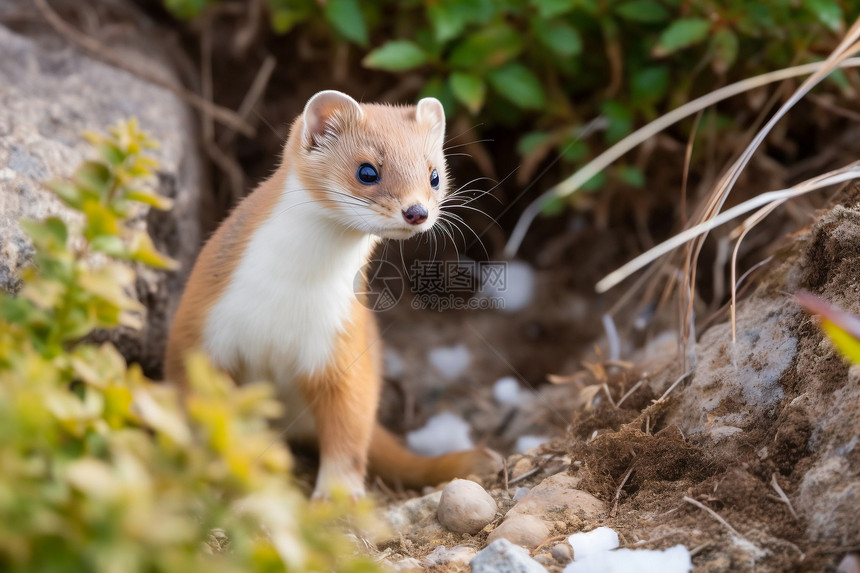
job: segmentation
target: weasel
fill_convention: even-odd
[[[428,230],[437,222],[449,180],[443,149],[445,118],[442,104],[435,98],[422,98],[416,106],[360,104],[344,93],[330,90],[315,94],[292,125],[278,170],[235,208],[205,245],[193,269],[170,330],[165,363],[166,379],[185,385],[184,357],[192,350],[204,351],[216,367],[240,383],[263,380],[273,381],[287,412],[284,421],[289,438],[317,440],[321,458],[313,498],[325,498],[338,488],[355,497],[363,496],[366,470],[409,487],[432,485],[465,475],[486,473],[501,467],[498,455],[484,448],[427,458],[413,454],[375,421],[381,386],[380,338],[374,316],[356,297],[355,280],[381,238],[405,239]]]

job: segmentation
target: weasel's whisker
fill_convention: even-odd
[[[463,240],[464,250],[466,247],[467,242],[465,236],[462,230],[456,222],[452,220],[445,217],[445,213],[440,214],[440,220],[444,221],[450,225],[452,229],[456,230],[461,236]]]
[[[447,152],[448,150],[466,146],[479,143],[491,142],[495,141],[492,139],[483,139],[479,140],[475,140],[461,144],[454,145],[443,148],[443,151]]]
[[[472,131],[484,125],[483,123],[479,123],[460,133],[451,137],[447,140],[444,141],[444,143],[448,143],[455,140]]]
[[[476,212],[486,217],[493,218],[483,210],[464,204],[452,204],[445,207],[450,208],[460,208],[465,209]]]

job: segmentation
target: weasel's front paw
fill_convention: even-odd
[[[348,496],[351,500],[356,501],[365,497],[364,476],[360,473],[337,464],[323,462],[319,471],[314,491],[312,495],[312,500],[317,501],[329,500],[333,497]]]

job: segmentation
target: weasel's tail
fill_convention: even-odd
[[[418,488],[472,475],[480,476],[498,472],[502,467],[501,457],[493,451],[483,448],[451,453],[433,457],[420,456],[411,452],[393,435],[377,423],[374,429],[369,454],[369,471],[390,483],[399,483],[408,488]]]

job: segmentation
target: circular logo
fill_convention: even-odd
[[[359,270],[355,277],[353,286],[356,297],[362,305],[371,310],[378,312],[383,312],[391,309],[399,302],[403,295],[405,288],[405,282],[399,269],[393,264],[384,260],[371,260]]]

